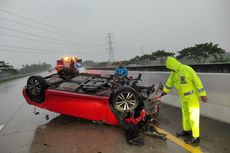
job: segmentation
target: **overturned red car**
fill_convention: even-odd
[[[162,85],[157,86],[153,85],[147,87],[140,85],[141,79],[141,74],[135,79],[128,79],[120,76],[116,77],[112,76],[106,76],[91,74],[68,73],[67,71],[45,77],[37,76],[39,75],[32,76],[28,78],[27,83],[23,90],[23,95],[26,100],[28,104],[32,105],[48,110],[59,113],[76,117],[95,121],[99,121],[107,124],[114,125],[119,125],[119,121],[117,117],[115,112],[123,113],[126,112],[132,112],[141,105],[143,105],[143,101],[147,101],[152,104],[147,106],[152,107],[150,114],[153,118],[158,116],[159,110],[155,96],[157,92],[162,91]]]

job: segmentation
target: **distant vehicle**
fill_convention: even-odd
[[[55,68],[57,71],[57,73],[64,68],[73,69],[71,70],[75,73],[86,73],[85,67],[84,69],[82,62],[82,59],[75,57],[65,57],[63,58],[62,58],[58,60],[57,61],[56,67]]]

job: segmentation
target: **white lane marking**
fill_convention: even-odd
[[[4,86],[0,86],[0,89],[8,87],[10,85],[6,85]]]
[[[0,130],[2,130],[3,129],[5,125],[0,125]]]

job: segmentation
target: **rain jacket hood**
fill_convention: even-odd
[[[176,59],[172,57],[168,57],[166,61],[166,66],[168,69],[176,71],[180,68],[182,64]]]

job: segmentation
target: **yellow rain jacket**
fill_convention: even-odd
[[[199,96],[206,96],[206,92],[203,87],[202,83],[200,79],[196,73],[190,66],[181,64],[179,61],[172,57],[168,57],[166,61],[166,67],[171,70],[172,70],[169,77],[163,90],[167,94],[172,88],[174,86],[178,92],[180,98],[182,109],[182,121],[183,129],[184,131],[188,131],[192,130],[193,137],[197,138],[198,136],[199,138],[199,125],[200,111],[199,100]]]

